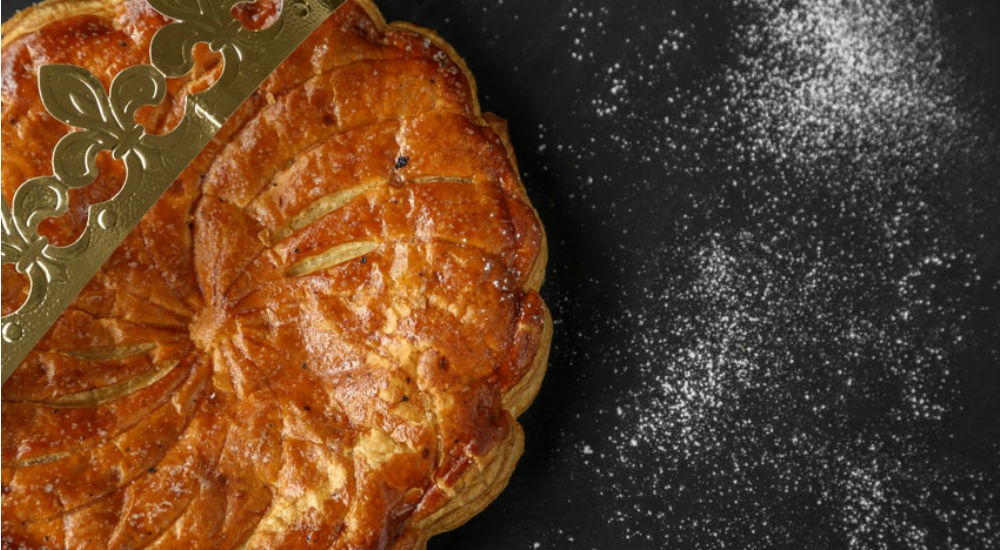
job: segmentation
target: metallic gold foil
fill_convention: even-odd
[[[107,93],[97,78],[83,68],[69,65],[46,65],[39,70],[38,81],[43,104],[55,118],[79,129],[60,139],[52,154],[53,175],[31,178],[18,188],[10,205],[4,198],[2,206],[2,264],[14,264],[17,271],[27,276],[31,284],[27,299],[18,310],[2,318],[2,378],[7,379],[153,204],[207,144],[238,107],[285,58],[344,0],[285,0],[278,21],[261,31],[247,30],[231,17],[231,8],[241,0],[147,0],[154,8],[176,21],[158,30],[150,45],[150,65],[129,66],[115,76]],[[176,129],[164,135],[150,134],[133,119],[140,106],[160,103],[165,96],[166,77],[181,76],[193,68],[192,46],[203,41],[223,56],[224,70],[212,88],[186,99],[186,113]],[[89,186],[97,176],[96,155],[105,149],[125,164],[127,176],[119,192],[107,202],[90,205],[86,227],[79,239],[66,246],[55,246],[37,232],[42,220],[67,213],[69,189]]]

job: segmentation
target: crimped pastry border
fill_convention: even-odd
[[[446,504],[426,518],[407,526],[392,547],[424,549],[430,537],[457,528],[479,513],[504,490],[524,449],[524,433],[516,418],[528,408],[539,391],[546,370],[553,329],[550,311],[542,302],[544,320],[538,348],[527,373],[503,398],[504,408],[512,418],[510,434],[464,474],[451,489],[451,497]],[[483,113],[479,104],[477,84],[465,61],[454,48],[433,30],[406,22],[387,22],[373,0],[351,0],[366,11],[381,33],[394,29],[417,34],[429,40],[448,55],[461,70],[470,86],[474,120],[481,125],[490,127],[503,143],[522,192],[527,197],[505,121],[492,113]],[[0,27],[0,46],[5,47],[15,40],[57,20],[82,15],[95,15],[113,19],[115,14],[114,7],[125,0],[45,0],[17,13]],[[538,291],[543,283],[547,257],[547,241],[543,224],[539,222],[541,245],[523,288],[529,291]],[[537,210],[526,200],[538,220]]]

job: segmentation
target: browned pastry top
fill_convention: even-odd
[[[268,79],[145,217],[2,388],[2,548],[420,548],[432,534],[455,527],[486,505],[504,487],[524,443],[515,417],[530,403],[542,378],[550,336],[549,316],[538,294],[545,263],[544,233],[521,185],[503,121],[479,110],[474,83],[459,56],[432,32],[405,24],[386,25],[373,4],[356,0],[341,7]],[[125,66],[148,62],[148,43],[166,21],[139,0],[50,0],[5,24],[2,59],[2,192],[7,201],[26,178],[51,173],[50,151],[69,128],[47,115],[38,97],[36,71],[44,63],[67,63],[85,66],[106,84]],[[98,182],[73,192],[69,214],[43,223],[42,232],[57,244],[69,244],[83,228],[88,205],[111,197],[125,178],[121,164],[102,152]],[[170,81],[167,101],[138,113],[145,126],[162,133],[178,122],[186,95],[207,88],[219,72],[221,60],[202,43],[193,73]],[[3,314],[16,310],[26,294],[26,280],[5,264],[2,283]],[[249,26],[266,25],[276,11],[269,1],[236,6],[237,15]]]

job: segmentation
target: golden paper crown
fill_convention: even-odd
[[[259,32],[245,29],[231,16],[232,7],[245,0],[146,0],[155,10],[177,21],[161,28],[150,41],[150,64],[127,67],[115,76],[107,93],[93,73],[73,65],[46,65],[39,68],[38,79],[41,101],[54,118],[79,129],[60,139],[52,154],[53,175],[29,179],[17,189],[10,205],[4,197],[2,208],[2,264],[12,264],[30,280],[30,290],[24,303],[15,312],[2,317],[2,378],[6,380],[153,204],[199,153],[237,108],[262,82],[344,0],[285,0],[277,21]],[[218,80],[207,91],[187,97],[183,119],[171,133],[152,135],[133,119],[138,107],[158,104],[165,98],[166,78],[182,76],[194,67],[192,47],[203,41],[224,58],[224,68]],[[87,223],[81,236],[68,246],[54,246],[37,229],[45,218],[63,216],[69,207],[68,189],[89,186],[97,177],[96,155],[105,149],[124,163],[127,175],[119,192],[107,201],[89,206]]]

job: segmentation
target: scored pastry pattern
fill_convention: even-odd
[[[32,178],[19,187],[9,206],[5,198],[2,205],[2,263],[11,264],[31,282],[29,294],[17,310],[3,317],[1,334],[5,345],[2,374],[5,381],[51,324],[158,197],[261,81],[343,0],[290,0],[274,23],[261,30],[248,30],[230,12],[238,0],[199,0],[192,2],[147,0],[156,10],[176,20],[157,31],[150,45],[151,65],[128,66],[114,77],[108,92],[94,75],[80,66],[52,64],[38,68],[39,95],[50,115],[78,130],[63,137],[52,150],[52,175]],[[135,119],[137,109],[163,101],[167,77],[183,76],[194,67],[192,49],[197,42],[207,42],[224,60],[222,74],[211,88],[188,98],[186,115],[177,127],[162,135],[149,134]],[[96,155],[105,149],[124,162],[127,176],[118,193],[107,201],[90,205],[89,222],[77,240],[65,246],[53,246],[37,229],[45,218],[63,216],[68,210],[69,189],[90,185],[97,176]]]
[[[524,443],[516,417],[531,402],[544,372],[551,322],[538,292],[545,264],[544,234],[519,179],[503,121],[479,111],[474,83],[457,54],[430,32],[403,24],[387,25],[368,1],[348,1],[268,78],[146,215],[3,387],[3,545],[14,547],[246,548],[419,547],[433,534],[457,526],[502,490]],[[131,0],[123,0],[104,13],[60,19],[4,46],[3,193],[8,200],[21,183],[47,167],[30,149],[54,145],[67,127],[44,114],[31,68],[49,62],[80,64],[106,84],[121,68],[143,62],[145,47],[166,20]],[[192,71],[168,82],[163,101],[135,114],[152,134],[173,128],[184,115],[185,98],[211,86],[221,75],[221,61],[206,47],[196,47]],[[74,240],[87,222],[86,208],[113,195],[125,179],[122,163],[106,151],[95,158],[99,173],[92,185],[71,192],[67,215],[43,221],[38,229],[59,247]],[[27,296],[27,283],[5,264],[3,275],[4,314]],[[235,12],[247,25],[264,25],[275,17],[269,2],[237,6]]]

